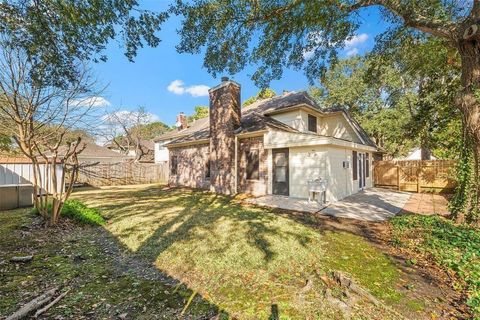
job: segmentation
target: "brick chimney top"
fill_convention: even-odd
[[[187,128],[188,126],[187,122],[187,118],[185,114],[182,112],[181,112],[177,115],[176,120],[176,126],[179,131]]]
[[[224,82],[225,82],[229,81],[229,77],[223,76],[222,78],[221,76],[221,81]]]

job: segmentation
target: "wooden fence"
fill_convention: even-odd
[[[76,182],[93,186],[102,186],[125,185],[134,184],[157,183],[167,183],[168,179],[168,164],[139,163],[125,162],[120,163],[101,163],[89,166],[83,166],[79,171],[79,176]]]
[[[374,182],[375,186],[393,188],[403,191],[418,192],[432,191],[435,192],[452,192],[456,186],[456,181],[454,177],[455,161],[447,160],[410,160],[406,161],[376,161],[374,164]]]

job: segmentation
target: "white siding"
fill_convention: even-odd
[[[317,178],[324,178],[327,176],[326,165],[326,147],[307,147],[289,148],[289,165],[290,197],[307,198],[308,196],[307,180]]]
[[[167,147],[165,147],[165,144],[169,143],[171,140],[168,140],[164,141],[156,142],[155,145],[154,153],[155,159],[155,163],[159,163],[168,162],[169,158],[169,152]]]
[[[274,115],[271,117],[294,128],[300,131],[305,132],[307,128],[306,125],[306,116],[305,112],[299,110],[293,111],[292,111]]]
[[[320,130],[317,132],[322,135],[329,136],[345,140],[352,141],[358,143],[362,143],[358,136],[342,114],[336,114],[336,115],[324,117],[319,123]]]
[[[352,164],[352,149],[332,146],[313,146],[311,147],[300,147],[290,148],[289,168],[290,172],[289,176],[290,180],[290,196],[300,198],[308,198],[307,180],[317,178],[328,179],[327,201],[331,202],[336,201],[359,191],[358,184],[358,180],[353,181]],[[372,165],[371,167],[372,156],[370,152],[370,174],[366,181],[366,188],[372,187]],[[350,167],[347,169],[343,167],[343,161],[349,161]]]

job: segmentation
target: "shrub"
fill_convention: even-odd
[[[84,224],[93,225],[102,225],[106,222],[97,209],[90,208],[80,201],[76,200],[67,200],[64,205],[61,211],[61,215],[77,221]],[[38,215],[38,210],[36,208],[32,211]],[[51,204],[49,204],[49,212],[51,209]]]
[[[396,217],[392,221],[394,239],[400,239],[402,245],[421,253],[428,257],[433,257],[436,263],[446,269],[454,272],[459,280],[459,286],[465,287],[468,297],[467,304],[472,310],[476,317],[480,317],[480,232],[472,227],[461,225],[456,225],[451,221],[438,216],[405,215]]]

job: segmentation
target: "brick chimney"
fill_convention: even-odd
[[[215,87],[209,90],[210,106],[210,175],[211,191],[224,194],[235,194],[235,130],[240,127],[241,114],[240,91],[240,85],[226,77],[222,77],[222,83]]]
[[[176,124],[177,128],[179,131],[187,128],[188,124],[187,123],[187,119],[186,115],[182,112],[181,112],[177,115],[176,120]]]

